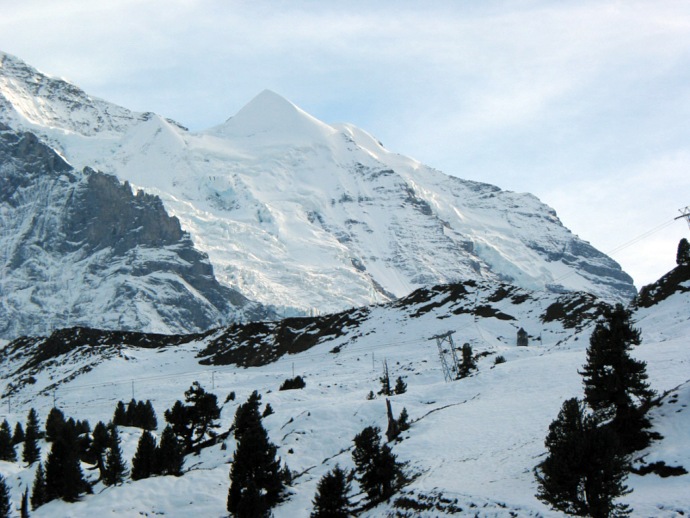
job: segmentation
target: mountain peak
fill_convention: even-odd
[[[309,114],[291,102],[273,91],[266,89],[257,95],[234,116],[229,119],[223,124],[210,130],[214,134],[226,137],[249,137],[261,140],[266,139],[270,141],[293,142],[299,140],[317,140],[337,132],[335,129]]]

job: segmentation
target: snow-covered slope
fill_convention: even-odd
[[[81,325],[113,329],[159,332],[194,332],[225,324],[236,318],[265,318],[273,314],[229,288],[218,284],[206,256],[194,248],[189,235],[182,230],[178,221],[166,214],[160,199],[142,192],[133,194],[129,185],[123,185],[114,177],[88,169],[77,171],[31,133],[17,133],[0,123],[0,338],[13,338],[23,334],[41,334],[62,327]]]
[[[152,113],[135,113],[94,98],[67,82],[44,75],[13,57],[2,53],[0,57],[0,120],[14,128],[31,130],[55,148],[77,169],[87,166],[104,171],[160,197],[168,211],[177,217],[199,248],[208,254],[219,281],[254,300],[283,308],[283,312],[335,311],[404,295],[421,286],[467,279],[509,281],[528,289],[585,290],[609,300],[628,300],[636,293],[631,280],[617,264],[563,227],[554,211],[529,194],[510,193],[490,185],[450,177],[402,155],[388,151],[374,137],[351,125],[327,125],[271,91],[264,91],[225,123],[203,132],[191,133],[175,123]]]
[[[162,430],[162,414],[196,379],[223,403],[220,432],[229,429],[236,407],[256,388],[276,412],[263,421],[282,458],[295,473],[290,498],[274,510],[277,517],[308,516],[318,479],[337,464],[346,469],[353,468],[350,451],[353,437],[368,425],[386,428],[386,405],[382,396],[369,401],[367,393],[378,390],[383,361],[387,361],[392,379],[401,376],[407,384],[407,392],[390,398],[395,415],[407,408],[412,426],[392,448],[412,479],[394,498],[361,516],[444,516],[459,512],[480,517],[557,516],[535,498],[536,487],[532,470],[544,455],[544,438],[564,399],[583,395],[579,370],[585,362],[585,349],[602,301],[585,294],[557,295],[492,283],[470,282],[419,290],[399,301],[320,317],[287,319],[280,322],[239,324],[204,335],[177,337],[101,332],[82,329],[64,330],[47,339],[21,339],[6,346],[0,358],[0,375],[6,382],[1,407],[11,423],[24,419],[31,405],[44,417],[55,402],[67,415],[92,421],[110,419],[117,400],[152,399]],[[653,426],[665,437],[637,456],[637,469],[662,461],[668,466],[690,467],[689,350],[684,340],[690,330],[688,294],[679,292],[650,308],[638,310],[634,317],[643,333],[643,343],[633,353],[647,362],[651,385],[665,396],[663,405],[652,410]],[[224,516],[234,440],[226,439],[226,450],[218,444],[186,459],[184,476],[147,479],[109,488],[99,484],[76,505],[55,501],[36,510],[31,516],[88,516],[110,512],[119,516],[163,514],[167,516]],[[635,509],[634,516],[676,517],[690,512],[687,494],[690,475],[665,478],[653,474],[628,476],[627,483],[634,492],[622,499]],[[468,378],[445,383],[434,336],[452,331],[456,347],[469,342],[478,358],[479,370]],[[0,463],[0,470],[12,485],[14,502],[32,481],[33,471],[15,463]],[[141,431],[133,428],[121,428],[124,455],[131,460]],[[281,382],[297,374],[306,378],[306,389],[278,392]],[[517,329],[524,328],[530,336],[529,347],[516,347]],[[353,500],[362,499],[355,482]],[[225,397],[233,390],[238,396],[233,402]],[[505,357],[505,363],[495,364],[497,355]]]

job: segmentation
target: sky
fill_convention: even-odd
[[[556,210],[563,224],[620,263],[639,287],[655,280],[674,266],[677,244],[690,230],[678,211],[690,204],[690,2],[675,0],[435,1],[431,2],[395,0],[332,2],[306,1],[142,0],[0,0],[0,49],[21,58],[45,73],[69,79],[88,93],[137,111],[153,111],[197,131],[222,123],[264,89],[271,89],[326,123],[350,122],[376,136],[389,150],[409,156],[450,175],[490,183],[507,190],[532,193]]]

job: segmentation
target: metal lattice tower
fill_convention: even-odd
[[[448,331],[447,333],[433,336],[428,340],[436,340],[439,353],[439,356],[444,375],[444,379],[447,381],[451,381],[456,378],[459,371],[458,361],[452,336],[455,331]],[[451,365],[449,365],[449,360],[447,357],[447,353],[444,349],[443,344],[447,341],[449,348]]]
[[[688,224],[689,228],[690,226],[690,206],[686,206],[686,207],[682,209],[678,209],[681,214],[681,215],[675,218],[674,217],[674,221],[679,219],[684,218]]]

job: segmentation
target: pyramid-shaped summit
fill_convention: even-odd
[[[283,142],[308,141],[320,140],[334,134],[338,131],[312,116],[285,98],[270,90],[264,90],[243,107],[237,114],[229,119],[223,124],[211,129],[210,133],[220,136],[235,138],[247,137],[260,141],[265,139],[273,143],[277,140]]]

